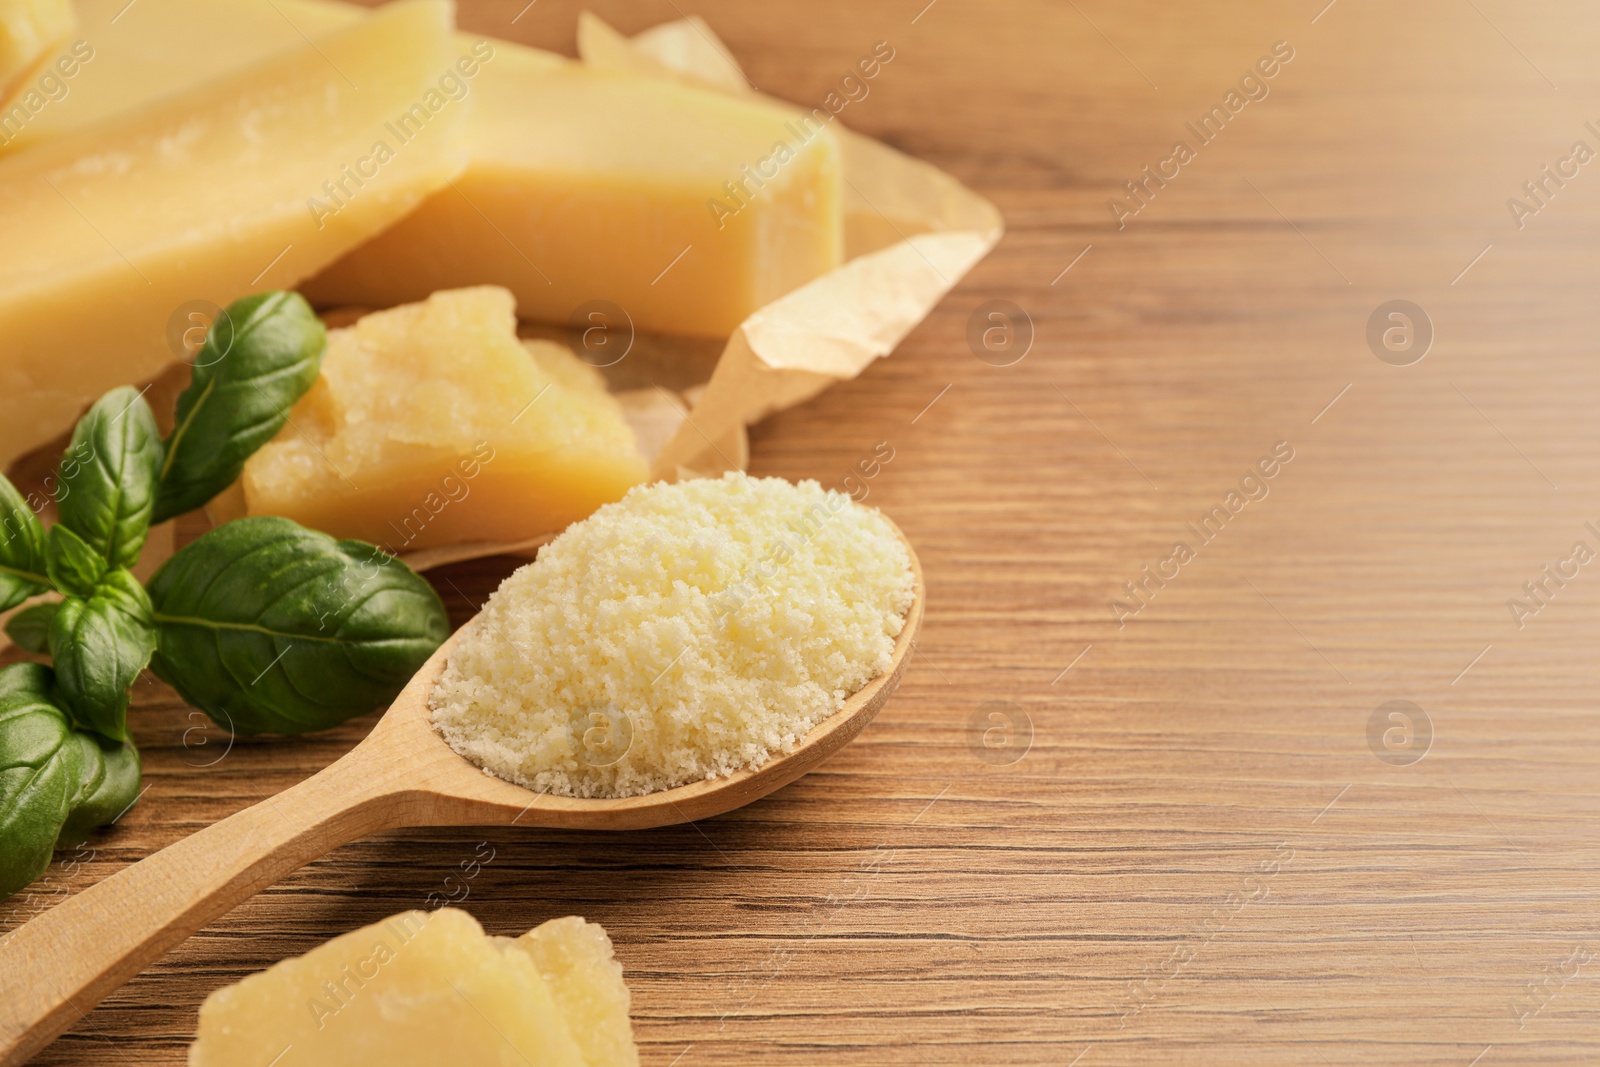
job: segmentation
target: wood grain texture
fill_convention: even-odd
[[[52,907],[0,940],[0,1067],[18,1067],[91,1007],[210,922],[299,868],[360,837],[398,828],[463,825],[482,827],[512,826],[615,831],[670,826],[709,819],[757,801],[811,771],[860,734],[890,698],[907,670],[924,613],[925,588],[915,551],[908,545],[913,598],[885,669],[810,730],[798,746],[756,767],[639,796],[594,799],[536,793],[487,774],[458,755],[433,727],[430,699],[464,630],[458,630],[428,658],[361,742],[336,762],[285,791],[194,833]]]
[[[815,103],[880,39],[897,54],[842,120],[947,169],[996,201],[1010,224],[1004,242],[889,360],[753,432],[753,470],[838,484],[886,440],[895,454],[867,485],[918,547],[928,581],[927,623],[899,695],[857,741],[817,773],[743,811],[690,826],[617,834],[511,829],[397,831],[349,844],[229,913],[87,1015],[39,1063],[180,1064],[205,993],[338,933],[430,900],[455,898],[500,935],[574,912],[606,925],[627,971],[645,1062],[655,1067],[730,1064],[1568,1064],[1600,1060],[1600,950],[1600,754],[1600,571],[1586,565],[1519,627],[1506,604],[1600,525],[1600,378],[1595,349],[1600,171],[1585,166],[1518,230],[1505,203],[1600,122],[1594,63],[1600,26],[1578,2],[1306,0],[1172,5],[1149,0],[696,4],[759,85],[786,98]],[[305,778],[354,745],[371,720],[296,742],[226,744],[154,681],[143,681],[130,720],[148,761],[145,799],[74,868],[65,856],[35,893],[0,906],[7,927],[160,847]],[[1121,231],[1106,204],[1281,39],[1296,58]],[[1108,606],[1282,440],[1295,458],[1123,628]],[[576,6],[563,0],[462,2],[464,26],[570,51]],[[1427,358],[1404,368],[1379,362],[1364,338],[1374,308],[1399,297],[1423,306],[1437,334]],[[968,349],[968,316],[992,299],[1012,300],[1030,316],[1035,341],[1020,363],[991,367]],[[1431,750],[1410,766],[1378,759],[1368,721],[1388,700],[1412,700],[1432,722]],[[462,563],[430,575],[464,620],[512,563]],[[628,33],[692,10],[671,1],[595,7]],[[1008,701],[1016,729],[984,735],[992,701]]]

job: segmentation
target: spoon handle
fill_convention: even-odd
[[[394,790],[366,772],[370,759],[359,748],[298,785],[195,833],[57,904],[0,940],[0,1067],[18,1067],[112,992],[199,929],[246,898],[342,844],[395,823],[395,805],[382,803]]]

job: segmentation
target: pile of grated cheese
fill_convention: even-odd
[[[723,775],[792,750],[812,727],[842,707],[847,697],[888,668],[914,592],[907,548],[884,516],[810,480],[797,484],[733,472],[723,477],[637,487],[570,528],[504,582],[461,636],[431,697],[434,724],[454,750],[490,773],[536,791],[576,797],[618,797],[644,794]]]

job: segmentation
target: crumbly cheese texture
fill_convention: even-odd
[[[459,640],[432,695],[433,722],[454,750],[494,775],[539,792],[581,797],[618,797],[644,794],[735,772],[792,750],[813,726],[842,707],[849,696],[887,669],[914,593],[907,547],[884,516],[810,480],[797,484],[731,472],[720,478],[639,487],[568,530],[504,582]]]
[[[647,478],[648,469],[618,401],[608,393],[603,377],[560,344],[517,340],[515,299],[502,287],[477,287],[435,293],[425,301],[369,314],[352,326],[331,331],[318,380],[294,408],[284,431],[248,460],[241,480],[248,513],[285,516],[338,537],[363,539],[396,552],[469,541],[518,541],[564,528]]]
[[[629,994],[606,931],[575,916],[552,920],[515,939],[488,936],[468,912],[447,908],[433,912],[408,911],[355,931],[212,993],[201,1006],[197,1036],[187,1055],[190,1067],[227,1067],[270,1062],[277,1067],[435,1067],[442,1064],[560,1067],[637,1067],[639,1062],[629,1019]]]

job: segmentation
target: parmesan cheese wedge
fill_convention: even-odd
[[[47,58],[59,76],[53,87],[23,82],[0,108],[0,151],[7,151],[87,127],[214,78],[223,77],[306,44],[359,21],[368,11],[352,4],[322,0],[137,0],[75,0],[80,41]],[[36,99],[26,99],[25,90],[39,89]],[[0,0],[0,11],[13,1]]]
[[[525,317],[565,323],[599,300],[619,307],[639,331],[724,337],[758,308],[839,265],[843,247],[840,146],[835,135],[803,111],[749,94],[741,98],[570,61],[552,53],[463,33],[454,46],[464,62],[457,79],[468,104],[471,165],[410,217],[301,287],[319,305],[381,307],[421,300],[435,290],[482,284],[509,286]],[[85,34],[95,42],[95,60],[78,69],[67,96],[23,120],[9,144],[35,143],[139,113],[154,101],[363,20],[367,10],[334,0],[139,0],[81,0]],[[336,209],[343,191],[319,201]],[[593,38],[593,19],[579,29]]]
[[[382,306],[421,298],[433,290],[479,284],[501,284],[514,291],[523,317],[567,323],[593,302],[613,303],[641,331],[721,337],[731,333],[750,313],[840,264],[843,245],[840,150],[834,134],[802,112],[756,99],[602,71],[498,40],[475,83],[470,135],[472,161],[464,175],[413,214],[301,287],[316,304]]]
[[[283,432],[249,459],[241,479],[247,514],[282,515],[341,538],[359,538],[398,553],[463,542],[514,542],[566,527],[645,479],[649,471],[618,401],[610,395],[600,374],[557,343],[517,340],[515,300],[504,288],[481,287],[436,293],[425,301],[367,315],[352,326],[332,331],[318,380],[292,411]]]
[[[465,162],[461,137],[466,108],[440,92],[439,81],[457,60],[448,0],[403,0],[339,32],[218,80],[192,87],[123,117],[0,157],[0,228],[6,248],[0,268],[0,465],[49,440],[110,386],[151,379],[183,351],[170,327],[187,328],[186,306],[198,300],[221,306],[252,291],[291,286],[398,219],[457,174]],[[332,187],[346,192],[336,210],[316,210]]]
[[[200,1009],[198,1032],[188,1056],[189,1067],[227,1067],[268,1062],[281,1067],[434,1067],[445,1064],[559,1067],[637,1067],[639,1060],[628,1017],[629,994],[604,929],[575,917],[552,920],[515,939],[488,936],[467,912],[445,908],[433,912],[409,911],[334,939],[310,952],[211,993]]]

